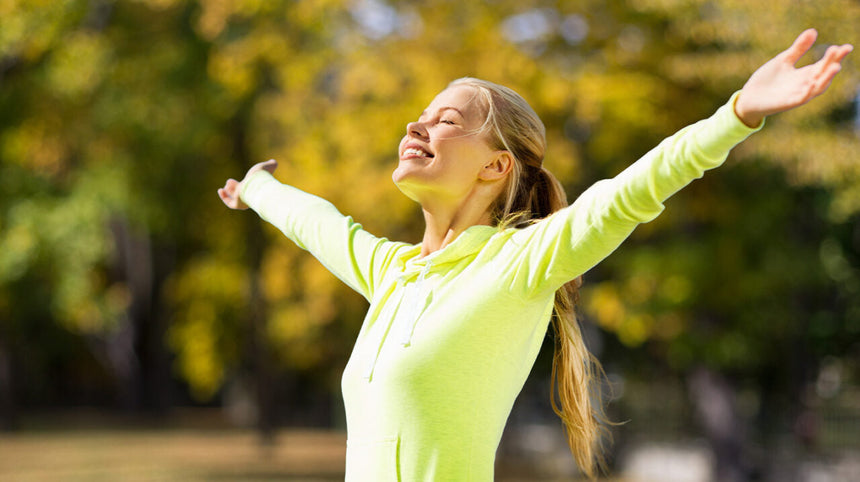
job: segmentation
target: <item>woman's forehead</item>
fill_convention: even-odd
[[[480,96],[477,89],[473,87],[464,85],[455,85],[444,90],[436,96],[425,111],[426,114],[432,114],[442,110],[449,109],[455,110],[468,119],[478,119],[482,118],[484,109],[480,100]]]

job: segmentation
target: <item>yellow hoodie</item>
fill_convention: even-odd
[[[278,182],[266,171],[256,173],[243,185],[242,200],[301,247],[311,252],[334,274],[371,302],[342,378],[348,434],[346,465],[346,481],[493,481],[495,453],[508,416],[539,351],[552,312],[555,291],[608,256],[639,224],[653,219],[664,209],[662,201],[710,169],[721,165],[731,148],[756,130],[743,125],[732,110],[737,94],[711,117],[677,132],[616,177],[595,183],[570,206],[524,229],[472,226],[443,249],[420,259],[421,246],[389,241],[370,234],[327,201]]]

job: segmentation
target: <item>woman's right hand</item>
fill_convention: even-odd
[[[817,30],[809,29],[800,34],[789,49],[779,54],[754,72],[742,89],[735,104],[735,112],[741,121],[750,127],[757,127],[766,116],[792,109],[806,103],[826,90],[840,69],[842,60],[853,50],[853,46],[849,44],[830,46],[820,60],[812,64],[799,68],[794,67],[802,56],[811,49],[817,37]]]
[[[278,165],[277,160],[271,159],[270,160],[256,164],[249,169],[241,182],[231,178],[227,180],[224,187],[218,189],[218,195],[227,207],[233,209],[244,210],[250,207],[241,200],[240,195],[244,182],[253,174],[258,171],[263,170],[273,174]]]

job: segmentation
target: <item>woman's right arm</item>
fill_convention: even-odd
[[[367,299],[371,300],[375,288],[402,243],[396,243],[371,235],[349,217],[343,215],[328,201],[277,181],[272,175],[277,167],[277,161],[271,160],[252,167],[241,182],[230,178],[218,192],[224,204],[233,209],[252,209],[280,230],[300,247],[309,251],[332,273]]]

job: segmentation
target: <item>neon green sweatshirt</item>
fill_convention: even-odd
[[[421,259],[420,246],[391,241],[371,235],[325,200],[280,183],[264,170],[253,175],[243,186],[242,199],[264,219],[273,224],[298,245],[315,255],[330,271],[371,302],[342,379],[348,434],[346,468],[347,481],[493,481],[495,454],[506,420],[541,347],[552,311],[555,291],[611,254],[638,224],[652,220],[664,209],[662,201],[724,160],[732,147],[755,131],[739,121],[732,109],[737,94],[711,117],[685,128],[663,142],[615,178],[597,182],[568,207],[525,229],[472,226],[447,246]]]

